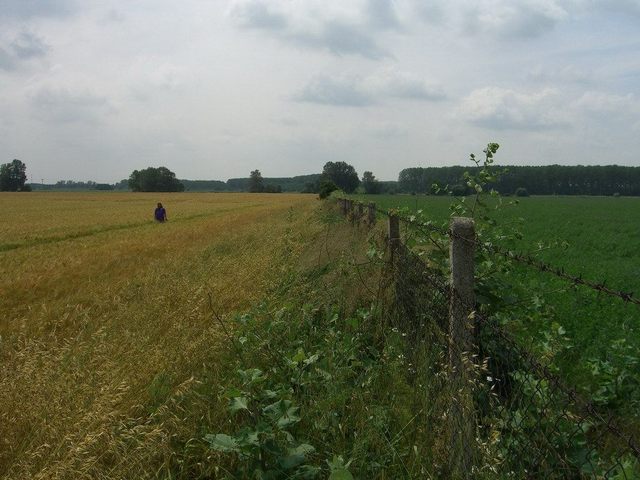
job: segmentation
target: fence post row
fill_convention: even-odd
[[[450,385],[452,389],[452,400],[450,412],[451,430],[451,450],[452,472],[456,478],[472,478],[475,438],[475,420],[472,389],[473,381],[473,364],[474,338],[473,312],[475,304],[474,283],[474,259],[475,231],[473,219],[455,216],[451,222],[450,255],[450,278],[451,290],[449,312],[449,349]]]
[[[368,224],[370,225],[374,225],[376,221],[376,205],[373,201],[368,204]]]

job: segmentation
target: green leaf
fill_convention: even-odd
[[[307,365],[309,365],[315,363],[319,358],[319,354],[315,354],[304,360],[304,364]]]
[[[302,444],[295,448],[292,448],[287,451],[287,455],[279,460],[280,465],[283,469],[288,470],[292,469],[297,467],[306,461],[307,455],[315,451],[314,447],[308,444]]]
[[[337,469],[333,471],[332,471],[329,477],[328,476],[328,480],[353,480],[353,477],[350,472],[346,469]]]
[[[236,397],[232,398],[230,402],[229,409],[232,413],[236,413],[240,410],[248,410],[248,399],[245,397],[239,396],[241,397]]]
[[[348,464],[345,464],[343,458],[340,456],[334,456],[332,461],[327,461],[331,471],[331,473],[327,480],[353,480],[353,476],[351,474],[348,470]]]
[[[294,475],[291,478],[307,480],[311,480],[316,478],[320,472],[320,468],[314,466],[308,465],[303,465],[296,470]]]
[[[205,436],[205,440],[209,442],[209,445],[211,449],[224,452],[239,452],[238,444],[235,438],[224,434],[220,434],[212,435],[210,434]]]
[[[264,413],[268,415],[276,424],[280,428],[284,428],[300,421],[300,417],[298,414],[299,408],[292,406],[292,402],[288,400],[281,400],[268,406],[263,409]]]
[[[292,358],[292,361],[296,363],[302,362],[306,357],[304,350],[300,348],[297,352]]]

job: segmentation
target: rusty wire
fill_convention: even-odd
[[[466,305],[473,318],[476,343],[474,352],[463,351],[449,337],[448,312],[449,304],[456,296],[447,277],[441,271],[426,264],[423,257],[402,243],[398,243],[389,258],[397,314],[394,325],[406,333],[410,350],[426,350],[431,363],[428,369],[433,383],[426,394],[435,407],[432,413],[423,415],[444,438],[449,440],[451,449],[447,456],[452,464],[442,467],[440,475],[456,477],[455,464],[461,462],[477,473],[488,472],[500,478],[584,478],[629,479],[640,478],[640,444],[633,436],[632,429],[613,414],[586,399],[528,350],[522,347],[506,326],[478,311],[476,305]],[[451,366],[447,367],[447,359],[452,351],[459,356],[468,356],[473,386],[473,413],[455,406],[468,401],[459,388],[451,388]],[[566,280],[636,303],[631,294],[617,295],[615,291],[552,268],[526,256],[490,248],[475,240],[475,246],[495,254],[505,254],[517,261],[539,267],[543,271],[557,274]],[[478,443],[462,448],[450,440],[467,428],[471,418]],[[451,238],[451,232],[430,223],[424,224],[400,217],[400,222]],[[386,216],[393,212],[380,211]],[[487,465],[486,455],[492,458]]]
[[[515,251],[501,247],[492,243],[484,243],[476,239],[474,243],[475,246],[491,254],[496,254],[524,265],[532,267],[541,272],[551,274],[576,286],[581,286],[586,287],[603,294],[620,299],[628,303],[640,306],[640,298],[634,296],[633,292],[626,292],[621,290],[617,290],[607,287],[606,281],[598,282],[585,279],[580,275],[575,275],[568,272],[563,268],[552,265],[535,258],[531,255]],[[440,227],[430,222],[419,222],[414,219],[400,215],[392,210],[378,209],[379,212],[388,217],[392,215],[397,217],[400,221],[407,225],[417,229],[428,235],[435,233],[445,236],[455,236],[451,230]],[[467,239],[461,239],[465,241],[470,241]]]

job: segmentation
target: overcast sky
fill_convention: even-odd
[[[187,179],[224,179],[246,175],[256,167],[265,176],[287,176],[319,172],[326,161],[346,161],[383,179],[394,179],[404,167],[464,164],[470,152],[480,153],[487,141],[500,142],[500,164],[603,164],[640,165],[640,0],[267,0],[0,0],[0,164],[18,158],[27,164],[29,180],[50,182],[65,179],[111,182],[128,177],[133,169],[164,165]]]

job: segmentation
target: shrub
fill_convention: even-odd
[[[338,189],[335,183],[330,180],[323,179],[320,183],[319,188],[319,198],[324,199],[328,197],[334,191]]]
[[[467,193],[467,188],[463,185],[453,185],[451,189],[451,194],[454,196],[465,196]]]
[[[528,197],[529,195],[529,193],[526,188],[522,187],[518,187],[515,192],[515,196],[520,197]]]

